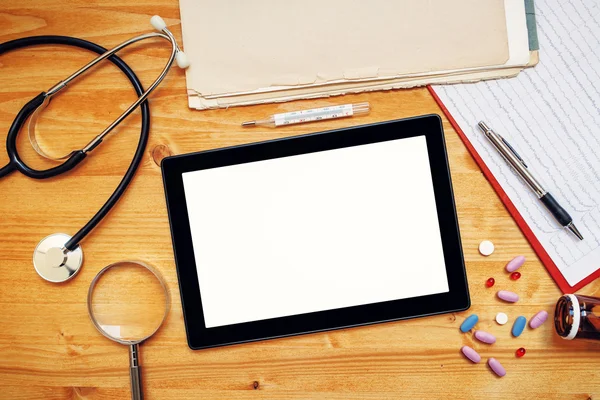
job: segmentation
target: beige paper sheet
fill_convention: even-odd
[[[435,77],[429,76],[419,79],[399,79],[382,82],[366,82],[359,84],[336,84],[329,88],[326,93],[315,88],[278,92],[271,95],[265,94],[258,94],[212,99],[201,98],[192,91],[189,101],[190,108],[199,110],[268,103],[290,101],[294,100],[335,96],[351,93],[408,88],[433,84],[450,84],[475,82],[485,80],[516,77],[523,67],[513,67],[463,74],[458,74],[451,76],[446,74]],[[539,61],[539,51],[531,51],[529,62],[524,67],[534,67]]]
[[[474,82],[480,80],[504,78],[516,76],[523,67],[536,65],[538,58],[538,52],[529,52],[528,35],[525,16],[525,8],[522,0],[505,0],[505,7],[509,54],[509,58],[505,64],[486,68],[471,68],[460,71],[447,71],[439,73],[427,73],[393,79],[362,81],[364,82],[349,81],[321,86],[312,85],[279,87],[272,87],[265,91],[230,94],[214,97],[208,96],[200,98],[194,90],[189,91],[189,106],[198,110],[274,102],[280,102],[299,99],[323,97],[367,91],[407,88],[429,84]]]
[[[192,64],[187,71],[188,87],[203,95],[235,93],[282,85],[294,86],[322,82],[366,81],[378,78],[394,78],[413,73],[451,70],[504,64],[508,59],[507,31],[503,0],[431,0],[425,1],[403,0],[373,0],[366,2],[359,0],[258,0],[254,1],[232,0],[180,0],[185,50]]]
[[[195,95],[189,97],[189,107],[199,110],[268,103],[335,96],[351,93],[358,93],[371,91],[412,88],[429,84],[441,84],[474,82],[482,80],[515,77],[523,68],[509,68],[492,71],[486,71],[467,74],[433,76],[417,79],[412,78],[373,82],[363,82],[356,84],[335,84],[329,87],[327,91],[323,91],[323,88],[310,88],[282,91],[265,94],[254,94],[212,99],[208,99]]]
[[[430,76],[436,79],[435,83],[441,83],[437,77],[444,75],[453,76],[474,73],[478,77],[480,72],[485,72],[505,68],[523,67],[530,62],[530,57],[527,22],[526,20],[525,7],[523,0],[504,0],[505,17],[507,28],[507,34],[509,53],[509,58],[505,64],[496,66],[477,67],[473,67],[456,70],[425,72],[393,78],[400,79],[404,82],[407,78],[422,81],[426,84],[425,77]],[[209,95],[201,96],[207,99],[263,93],[293,89],[303,89],[311,87],[323,86],[322,90],[325,92],[332,89],[332,83],[325,82],[323,83],[316,83],[299,86],[272,86],[247,92],[241,92],[216,95]],[[346,80],[340,83],[372,82],[375,85],[377,80],[381,83],[389,82],[390,78],[372,78],[374,79],[352,80]],[[273,98],[270,94],[268,97]],[[455,78],[452,82],[456,82]]]

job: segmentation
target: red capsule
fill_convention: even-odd
[[[495,279],[493,278],[489,278],[486,282],[485,284],[487,288],[491,288],[490,287],[494,286],[495,282]]]
[[[521,273],[519,272],[513,272],[512,274],[511,272],[510,278],[513,280],[517,280],[521,277]]]
[[[526,352],[526,349],[524,348],[520,348],[515,351],[516,357],[520,358],[524,356]]]

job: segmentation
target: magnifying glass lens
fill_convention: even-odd
[[[102,273],[98,278],[90,292],[90,315],[95,322],[98,329],[106,336],[119,342],[138,343],[151,336],[160,326],[165,316],[168,299],[162,283],[151,270],[137,263],[129,262],[125,262],[112,266]]]

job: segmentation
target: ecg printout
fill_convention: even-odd
[[[516,207],[569,284],[573,286],[600,268],[600,0],[536,0],[536,14],[540,47],[540,62],[536,67],[526,69],[515,78],[467,84],[434,87],[435,91]],[[481,119],[495,131],[503,136],[523,158],[534,175],[571,215],[585,239],[581,242],[560,226],[497,152],[476,126]]]

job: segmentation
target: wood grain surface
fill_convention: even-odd
[[[32,268],[32,251],[40,239],[54,232],[75,233],[107,199],[129,164],[138,139],[140,119],[136,112],[76,170],[48,181],[35,181],[15,172],[0,181],[0,399],[125,399],[129,397],[128,349],[101,336],[87,318],[86,295],[91,280],[103,266],[122,259],[142,259],[154,265],[166,278],[174,302],[165,325],[154,337],[140,347],[146,399],[535,399],[600,399],[600,343],[562,341],[554,332],[551,321],[534,331],[528,329],[518,340],[510,336],[511,325],[499,326],[492,320],[498,311],[529,317],[541,309],[551,312],[560,293],[447,120],[443,118],[473,306],[466,312],[194,352],[187,347],[159,164],[164,154],[178,154],[423,114],[442,113],[426,89],[380,92],[318,100],[200,112],[187,109],[184,72],[174,68],[151,98],[152,129],[148,148],[139,172],[119,204],[83,243],[85,262],[77,278],[61,285],[44,282]],[[130,37],[151,30],[148,19],[155,13],[163,16],[179,41],[181,37],[177,0],[131,1],[0,0],[0,42],[32,35],[52,34],[82,37],[109,48]],[[50,150],[66,152],[89,141],[136,98],[123,75],[111,64],[104,64],[55,98],[40,120],[40,141]],[[0,131],[6,132],[22,104],[79,68],[93,56],[87,52],[63,47],[43,46],[0,55]],[[369,116],[277,129],[241,129],[240,122],[278,112],[368,100],[373,108]],[[147,86],[159,72],[170,49],[159,40],[130,48],[121,53]],[[482,345],[457,329],[470,312],[480,315],[479,327],[499,336],[495,346]],[[474,346],[485,359],[494,356],[503,363],[509,374],[500,380],[484,364],[474,365],[459,354],[462,345]],[[511,282],[503,268],[508,260],[521,253],[527,257],[520,281]],[[26,161],[37,167],[52,165],[36,156],[22,131],[18,146]],[[520,293],[522,300],[513,306],[500,303],[494,293],[501,287]],[[486,238],[497,245],[494,254],[484,259],[476,248]],[[598,280],[581,292],[600,296]],[[526,347],[527,355],[519,360],[513,354],[518,347]],[[485,289],[484,282],[490,277],[497,279],[494,289]],[[4,145],[0,145],[0,164],[7,162]]]

